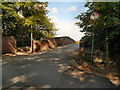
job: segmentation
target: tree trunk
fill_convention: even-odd
[[[91,62],[93,62],[93,58],[94,46],[94,32],[92,32],[92,44],[91,49],[92,47],[91,56]]]
[[[108,64],[109,60],[109,52],[108,49],[109,51],[108,39],[108,27],[106,30],[106,61]]]

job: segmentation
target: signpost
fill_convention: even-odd
[[[98,18],[100,15],[100,14],[96,12],[92,12],[89,16],[89,20],[92,22],[94,22],[94,20]],[[92,40],[92,44],[91,49],[92,47],[91,56],[91,63],[93,61],[93,57],[94,45],[94,32],[91,33],[93,38]]]
[[[89,20],[92,21],[92,22],[100,16],[100,14],[96,12],[92,12],[89,16]]]

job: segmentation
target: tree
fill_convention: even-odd
[[[52,37],[54,36],[57,29],[55,28],[54,24],[50,22],[50,20],[46,14],[48,13],[48,10],[46,9],[48,2],[2,2],[2,35],[9,36],[14,36],[18,39],[30,39],[30,25],[33,25],[33,29],[34,39],[40,39],[42,37]]]
[[[120,52],[118,48],[120,44],[120,42],[116,41],[120,38],[118,38],[120,35],[120,10],[119,12],[120,8],[120,2],[87,2],[84,6],[89,8],[86,12],[82,13],[76,17],[76,19],[80,19],[80,22],[77,22],[76,25],[84,29],[80,32],[84,32],[89,33],[89,37],[91,36],[91,32],[94,32],[95,42],[95,46],[96,50],[98,48],[101,50],[105,50],[110,52],[108,53],[111,58],[113,56],[115,59],[115,55],[119,52]],[[91,22],[89,21],[89,17],[90,13],[92,13],[93,12],[98,12],[100,15],[100,17],[93,22]],[[88,43],[87,41],[86,43]],[[106,59],[107,61],[107,58]],[[118,58],[117,59],[118,61]]]

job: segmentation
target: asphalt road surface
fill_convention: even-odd
[[[116,87],[106,78],[100,77],[86,73],[83,71],[73,71],[65,72],[69,66],[69,62],[68,61],[73,59],[75,53],[78,49],[80,47],[76,44],[71,44],[63,46],[50,50],[29,55],[15,56],[9,56],[3,57],[2,75],[3,79],[2,81],[3,89],[16,88],[26,88],[29,90],[29,88],[112,88]]]

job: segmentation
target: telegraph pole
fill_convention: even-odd
[[[31,26],[31,53],[33,53],[33,37],[32,28],[32,24]]]

